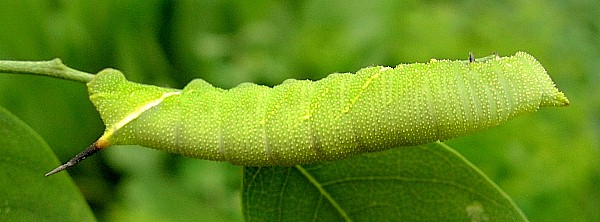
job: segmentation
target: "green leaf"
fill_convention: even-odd
[[[244,217],[249,221],[360,221],[482,221],[528,221],[520,210],[505,193],[479,170],[455,151],[443,143],[434,143],[427,145],[392,149],[388,151],[361,155],[350,159],[324,164],[290,167],[270,167],[254,168],[248,167],[244,169],[243,198]]]
[[[51,177],[45,177],[44,174],[49,170],[60,164],[48,146],[38,134],[12,114],[0,106],[0,221],[96,221],[85,200],[69,176],[65,173]]]

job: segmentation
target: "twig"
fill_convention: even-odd
[[[57,78],[81,82],[85,83],[89,82],[93,79],[94,75],[88,73],[73,69],[63,64],[60,59],[57,58],[52,60],[46,61],[0,61],[0,73],[25,74],[47,76]]]

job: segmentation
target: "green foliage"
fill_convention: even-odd
[[[478,57],[497,50],[503,56],[523,49],[538,58],[561,89],[565,91],[572,103],[568,109],[557,110],[547,109],[484,132],[447,142],[495,181],[510,195],[532,221],[600,221],[600,150],[600,96],[600,60],[600,46],[598,40],[600,5],[595,1],[462,1],[458,2],[412,1],[271,1],[131,1],[60,1],[6,0],[0,8],[0,59],[43,60],[59,57],[72,67],[92,73],[109,66],[120,69],[133,81],[180,88],[194,78],[202,78],[221,87],[230,88],[244,81],[275,85],[288,78],[319,79],[330,73],[352,71],[372,65],[393,66],[401,62],[424,62],[432,58],[465,58],[470,50]],[[160,153],[148,149],[112,148],[97,157],[90,158],[69,172],[100,219],[115,221],[126,220],[142,215],[186,221],[202,218],[222,218],[226,220],[239,220],[238,196],[241,177],[235,167]],[[44,78],[0,75],[0,103],[41,134],[61,160],[65,161],[97,138],[105,128],[88,98],[83,84]],[[216,217],[199,216],[200,209],[216,213]],[[169,200],[181,205],[180,212],[168,207]]]
[[[423,221],[527,221],[521,212],[503,192],[477,169],[457,153],[442,143],[433,143],[429,145],[409,147],[362,155],[353,158],[332,163],[292,167],[270,167],[256,168],[246,167],[244,171],[244,183],[243,200],[244,214],[247,221]]]
[[[0,216],[0,221],[96,221],[85,200],[69,176],[65,174],[52,178],[43,177],[43,172],[56,166],[59,162],[43,139],[28,126],[6,110],[0,106],[0,170]]]

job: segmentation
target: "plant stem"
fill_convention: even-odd
[[[81,82],[85,83],[89,82],[93,79],[94,75],[88,73],[73,69],[63,64],[60,59],[57,58],[52,60],[46,61],[0,61],[0,72],[4,73],[23,74],[28,74],[46,76]]]

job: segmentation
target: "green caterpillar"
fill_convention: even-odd
[[[114,145],[139,145],[201,159],[224,161],[247,166],[285,166],[307,164],[344,159],[360,153],[380,151],[396,147],[422,144],[453,138],[498,125],[518,115],[533,112],[541,107],[569,105],[568,99],[556,87],[539,62],[529,54],[518,52],[514,56],[502,57],[494,55],[485,58],[454,61],[434,59],[427,63],[401,64],[394,68],[377,66],[362,69],[355,73],[334,74],[317,81],[290,79],[272,88],[246,82],[229,90],[217,88],[200,79],[193,80],[182,90],[159,87],[128,82],[120,71],[107,69],[97,74],[88,85],[91,100],[97,108],[107,127],[102,137],[87,149],[65,164],[46,174],[50,175],[70,167],[101,149]]]

